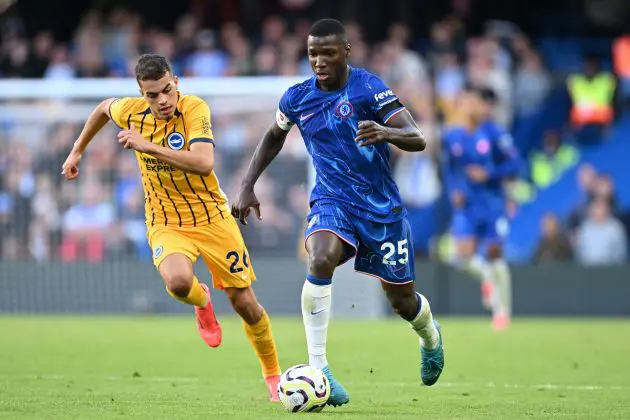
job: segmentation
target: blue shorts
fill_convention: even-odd
[[[456,239],[474,238],[483,243],[502,243],[508,233],[508,224],[507,219],[502,213],[493,213],[482,216],[471,214],[461,210],[454,211],[451,228],[451,232]]]
[[[337,236],[348,245],[339,266],[355,256],[355,271],[370,275],[388,283],[403,284],[413,282],[415,277],[415,271],[412,239],[410,226],[406,219],[389,223],[381,223],[358,218],[345,210],[342,204],[329,201],[316,201],[312,206],[311,211],[307,219],[308,224],[305,233],[305,241],[313,234],[320,231],[329,231]]]

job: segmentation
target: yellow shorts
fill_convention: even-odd
[[[244,288],[249,286],[255,279],[255,274],[250,262],[249,255],[239,228],[234,218],[230,216],[225,219],[200,227],[188,227],[154,226],[149,228],[147,235],[149,243],[153,251],[153,260],[157,269],[168,255],[179,253],[186,255],[194,264],[200,255],[212,274],[213,288],[222,289],[228,287]]]

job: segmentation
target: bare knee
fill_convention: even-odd
[[[186,297],[190,292],[193,281],[193,275],[192,264],[188,258],[182,255],[171,255],[164,260],[160,266],[159,270],[167,289],[176,296],[181,297]]]
[[[458,254],[461,258],[465,259],[469,259],[473,257],[476,251],[476,241],[473,239],[463,239],[458,242],[457,245]]]
[[[190,292],[192,285],[192,275],[189,276],[185,274],[181,273],[176,273],[171,276],[164,278],[165,285],[170,292],[179,297],[186,297]]]
[[[243,288],[236,288],[232,287],[225,289],[229,301],[232,307],[247,324],[251,325],[257,323],[260,319],[262,315],[262,308],[257,299],[251,287]]]
[[[403,318],[411,321],[416,315],[418,311],[418,301],[416,295],[408,297],[398,297],[390,300],[391,307],[397,314]]]
[[[502,258],[503,254],[501,246],[498,244],[493,244],[488,247],[488,250],[487,255],[489,260],[497,260]]]
[[[319,231],[311,235],[307,240],[306,247],[309,255],[308,260],[308,266],[310,274],[320,278],[332,278],[335,269],[344,255],[344,251],[346,247],[340,238],[331,232],[323,231]]]
[[[308,264],[310,273],[318,277],[325,278],[331,278],[338,263],[339,263],[339,259],[330,253],[323,252],[313,252],[309,255]]]
[[[418,311],[418,297],[414,290],[412,285],[388,286],[384,286],[386,295],[393,310],[401,317],[409,321],[413,320],[416,316]]]

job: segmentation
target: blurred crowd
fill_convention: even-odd
[[[235,22],[227,22],[216,30],[201,27],[195,16],[185,15],[179,18],[170,32],[145,26],[140,14],[117,8],[106,14],[93,10],[84,15],[70,43],[57,42],[51,32],[39,32],[30,37],[21,29],[13,29],[3,34],[0,50],[0,78],[37,78],[66,79],[92,77],[132,77],[137,56],[147,52],[163,54],[171,60],[176,74],[191,77],[212,77],[258,75],[311,75],[304,46],[311,21],[302,19],[289,26],[280,16],[270,16],[264,20],[260,34],[246,34]],[[532,113],[545,98],[551,87],[551,77],[545,70],[540,57],[527,38],[510,25],[498,24],[490,27],[484,36],[469,38],[461,21],[454,17],[436,22],[431,28],[429,41],[419,44],[413,36],[411,28],[401,23],[391,24],[386,38],[379,43],[368,44],[362,27],[355,22],[345,22],[352,47],[351,64],[366,67],[378,73],[401,92],[414,92],[407,100],[422,120],[434,122],[436,110],[449,113],[454,98],[466,81],[491,87],[501,100],[497,116],[502,123],[509,124],[515,114]],[[433,84],[435,88],[435,98],[428,94]],[[513,97],[519,97],[519,101],[513,104]]]
[[[628,234],[630,227],[630,212],[623,212],[618,205],[614,183],[609,175],[599,173],[589,164],[583,164],[578,168],[576,181],[579,186],[581,195],[566,223],[562,223],[554,213],[547,213],[541,221],[541,238],[533,258],[534,262],[539,263],[558,261],[575,261],[585,265],[603,265],[622,264],[629,259]]]
[[[4,123],[0,130],[0,232],[0,258],[97,262],[109,258],[150,259],[145,237],[142,191],[134,156],[116,146],[114,126],[108,125],[97,137],[82,162],[80,183],[63,182],[59,169],[82,126],[76,123],[56,123],[41,129],[24,141],[24,127]],[[299,20],[290,25],[282,18],[274,15],[264,20],[260,34],[246,34],[237,23],[229,22],[216,29],[202,28],[194,15],[179,17],[172,32],[147,27],[140,15],[121,8],[105,14],[94,10],[84,15],[70,43],[59,43],[50,32],[26,34],[18,30],[4,35],[0,47],[0,77],[5,78],[43,78],[61,80],[90,77],[131,77],[137,56],[149,52],[163,54],[172,61],[175,73],[186,77],[212,77],[258,75],[310,76],[311,72],[306,55],[305,42],[311,21]],[[351,65],[367,68],[379,74],[402,99],[430,139],[439,139],[440,128],[456,114],[455,99],[467,83],[490,88],[497,97],[496,120],[508,127],[539,112],[556,82],[530,40],[513,25],[503,22],[490,23],[482,34],[470,37],[461,21],[450,17],[433,23],[428,40],[417,41],[411,28],[401,23],[392,23],[384,40],[368,44],[363,28],[355,22],[345,22],[352,48]],[[307,209],[309,161],[296,129],[275,166],[257,183],[257,193],[263,205],[264,221],[256,228],[244,231],[250,248],[257,253],[284,251],[294,253]],[[220,147],[216,148],[219,177],[230,198],[254,148],[273,117],[273,108],[264,112],[213,116],[213,131]],[[572,219],[571,237],[556,239],[558,221],[551,214],[544,220],[544,238],[535,259],[573,259],[588,262],[598,258],[589,239],[599,220],[614,218],[614,203],[597,198],[604,182],[600,180],[589,185],[587,197]],[[404,199],[410,209],[423,209],[443,198],[439,167],[439,142],[430,142],[428,154],[396,154],[395,173]],[[545,179],[527,178],[520,186],[544,187],[579,160],[579,152],[562,142],[559,133],[548,132],[540,156],[532,155],[531,168],[539,166],[541,171],[532,171]],[[427,230],[417,244],[422,254],[428,254],[432,237],[442,232]],[[562,164],[558,171],[549,176],[549,165]]]

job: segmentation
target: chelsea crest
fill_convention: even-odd
[[[336,115],[342,118],[348,118],[352,116],[353,114],[353,108],[352,104],[348,101],[342,101],[337,105],[336,110]]]

